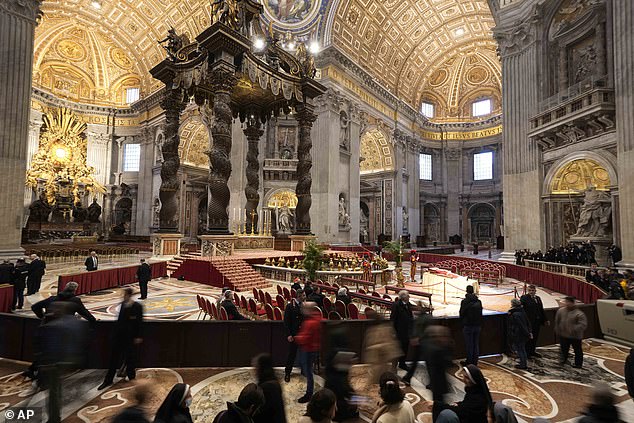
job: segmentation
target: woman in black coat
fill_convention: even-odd
[[[448,406],[448,408],[454,411],[459,418],[461,423],[488,423],[488,414],[491,409],[492,412],[493,403],[491,395],[486,381],[480,369],[474,365],[470,364],[463,368],[462,375],[463,382],[465,383],[465,396],[463,400],[454,405]]]
[[[182,383],[177,383],[172,388],[159,408],[154,419],[154,423],[194,423],[188,408],[191,404],[192,398],[189,385]]]
[[[258,386],[262,389],[265,399],[265,403],[257,414],[253,418],[253,423],[286,423],[285,409],[281,385],[276,377],[273,369],[271,356],[268,354],[261,354],[254,358],[253,366],[255,368]]]

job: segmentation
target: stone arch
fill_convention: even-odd
[[[608,176],[609,180],[609,185],[599,187],[605,189],[609,187],[618,185],[618,175],[616,171],[616,164],[615,159],[611,154],[604,152],[579,151],[567,155],[556,162],[548,172],[544,180],[543,191],[544,196],[553,194],[553,187],[561,173],[566,167],[577,161],[583,161],[592,162],[604,169]]]
[[[496,212],[495,207],[488,203],[477,203],[470,206],[467,213],[470,225],[470,239],[477,242],[484,241],[491,241],[495,238]]]
[[[179,146],[179,157],[182,163],[194,166],[207,168],[209,164],[209,160],[205,152],[209,150],[211,145],[208,128],[204,123],[199,115],[193,115],[181,123],[179,130],[180,143]]]
[[[360,172],[362,175],[389,171],[393,171],[395,167],[395,162],[393,149],[390,140],[390,136],[376,126],[365,131],[360,138],[360,156],[363,159],[360,164]]]
[[[273,208],[286,206],[287,204],[290,209],[294,209],[296,207],[298,200],[294,190],[289,188],[281,188],[270,192],[269,194],[265,196],[265,202],[264,200],[265,207]]]

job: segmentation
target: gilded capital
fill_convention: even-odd
[[[43,0],[2,0],[0,3],[0,11],[3,13],[8,13],[36,24],[42,13],[40,7]]]

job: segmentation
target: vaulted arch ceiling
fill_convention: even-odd
[[[330,32],[331,42],[364,68],[392,93],[416,108],[420,106],[427,81],[439,64],[455,56],[483,51],[486,57],[491,57],[497,46],[493,38],[491,29],[494,25],[494,20],[486,0],[336,0],[333,4],[334,10]],[[488,63],[499,76],[500,70],[499,62],[496,57]],[[470,71],[468,66],[463,70]]]

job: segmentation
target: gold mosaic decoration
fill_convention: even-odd
[[[277,192],[271,196],[266,205],[270,208],[280,208],[287,207],[291,209],[295,209],[298,202],[298,198],[294,192],[285,190]]]
[[[611,185],[611,181],[608,171],[601,165],[595,161],[590,159],[574,160],[561,167],[556,173],[551,185],[551,194],[568,194],[583,193],[589,186],[593,186],[598,190],[603,190],[607,191]]]
[[[94,192],[106,193],[105,188],[93,178],[94,168],[86,164],[87,141],[84,133],[87,125],[83,122],[68,109],[54,109],[49,111],[43,116],[44,126],[40,136],[38,150],[32,159],[31,168],[27,171],[26,180],[27,186],[35,188],[40,180],[44,181],[47,200],[51,205],[55,204],[59,180],[69,180],[71,184],[75,202],[80,201],[79,192],[79,185],[83,184],[89,192]]]
[[[209,159],[205,152],[209,151],[211,146],[209,134],[205,125],[199,119],[193,118],[186,121],[181,125],[179,134],[180,138],[179,151],[179,157],[182,163],[202,167],[209,167]]]
[[[362,160],[360,164],[360,170],[362,174],[372,173],[386,171],[390,171],[394,169],[392,151],[387,138],[382,131],[375,129],[367,132],[361,137],[360,146],[360,153]]]

